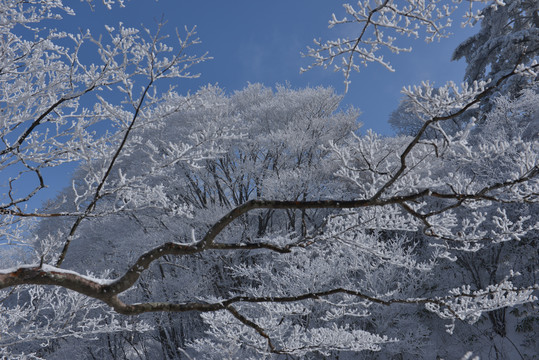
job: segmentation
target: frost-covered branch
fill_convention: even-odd
[[[343,73],[346,91],[351,81],[351,76],[353,71],[360,72],[360,65],[366,66],[370,63],[378,63],[390,71],[395,71],[388,60],[384,57],[388,52],[397,54],[401,52],[410,52],[412,48],[397,45],[399,37],[413,37],[418,38],[423,35],[426,42],[432,42],[449,36],[448,28],[453,24],[452,14],[462,2],[469,3],[469,10],[465,15],[461,25],[465,26],[474,23],[481,19],[481,12],[473,13],[473,3],[491,3],[490,7],[494,11],[499,7],[505,6],[504,1],[476,0],[471,0],[448,2],[432,0],[425,1],[407,0],[363,0],[355,4],[345,3],[343,5],[346,15],[340,18],[333,13],[329,23],[329,28],[337,27],[352,35],[323,42],[320,38],[314,40],[315,47],[308,47],[304,56],[312,58],[313,63],[300,71],[305,71],[320,66],[326,69],[333,66],[334,70]]]
[[[125,315],[140,326],[131,329],[152,333],[118,340],[140,356],[142,347],[170,344],[170,357],[177,357],[180,344],[209,358],[255,358],[276,354],[305,357],[315,352],[329,358],[345,352],[384,351],[382,357],[405,348],[408,354],[419,357],[425,340],[431,338],[439,318],[464,326],[486,313],[494,333],[505,337],[505,309],[512,305],[520,311],[537,300],[534,276],[539,196],[539,144],[537,140],[537,63],[525,58],[499,73],[493,81],[478,81],[458,87],[453,82],[436,89],[430,84],[405,89],[406,107],[417,126],[412,136],[380,137],[371,131],[359,136],[356,110],[339,111],[340,98],[332,89],[279,86],[274,90],[255,83],[229,96],[217,86],[207,86],[192,94],[181,96],[173,88],[176,80],[195,77],[189,69],[209,57],[187,54],[198,41],[193,30],[169,40],[162,23],[155,32],[118,25],[105,27],[105,38],[86,32],[74,34],[39,29],[39,23],[73,11],[57,2],[5,1],[0,7],[6,21],[0,25],[0,49],[4,54],[0,68],[0,168],[6,189],[0,200],[0,254],[5,268],[0,270],[1,322],[11,330],[0,338],[0,347],[23,349],[25,343],[87,335],[93,339],[131,330],[125,322],[115,320]],[[333,17],[332,26],[360,25],[358,36],[323,44],[309,52],[317,65],[327,66],[341,56],[346,82],[358,63],[377,62],[390,67],[379,51],[402,51],[391,34],[419,36],[423,28],[428,41],[444,36],[450,9],[432,1],[365,1],[345,7],[349,19]],[[29,209],[64,164],[77,164],[70,187],[39,210]],[[524,91],[498,95],[515,79],[527,81]],[[486,98],[493,102],[478,121],[474,116]],[[20,24],[34,36],[28,39],[14,30]],[[81,53],[94,48],[96,64]],[[418,313],[424,306],[434,314]],[[136,314],[156,327],[152,330]],[[102,1],[107,8],[116,1]]]

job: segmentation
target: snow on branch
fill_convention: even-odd
[[[356,6],[347,3],[343,4],[347,16],[339,18],[334,14],[329,22],[329,28],[351,24],[355,25],[351,30],[357,33],[352,36],[322,42],[322,40],[314,40],[316,47],[309,47],[305,56],[313,59],[313,64],[301,71],[305,71],[317,66],[327,68],[333,65],[335,71],[341,71],[345,79],[346,91],[351,81],[350,77],[353,70],[359,72],[361,66],[374,62],[379,64],[391,71],[395,70],[380,52],[387,50],[397,54],[402,51],[409,52],[411,48],[401,47],[395,44],[396,36],[419,37],[421,28],[425,33],[425,41],[430,42],[448,35],[446,29],[452,24],[449,17],[454,9],[448,5],[440,5],[438,1],[422,1],[408,0],[403,2],[391,0],[377,1],[368,0],[357,2]],[[340,58],[342,63],[333,63]]]
[[[378,63],[391,72],[396,71],[385,57],[389,53],[411,52],[412,48],[399,46],[397,41],[399,37],[411,37],[418,38],[422,35],[426,42],[438,41],[449,36],[448,28],[453,24],[452,14],[463,0],[455,1],[451,3],[434,0],[360,0],[355,5],[348,3],[343,4],[346,15],[340,18],[334,13],[329,21],[329,28],[339,27],[352,35],[325,41],[318,39],[314,40],[315,47],[308,47],[306,53],[302,56],[311,58],[313,63],[306,68],[301,68],[302,73],[318,66],[326,69],[332,67],[337,72],[343,73],[346,92],[351,82],[352,71],[359,72],[362,65],[366,66],[370,63]],[[469,9],[466,13],[462,22],[463,27],[481,19],[481,12],[473,13],[473,3],[487,3],[491,0],[465,0],[469,5]],[[490,7],[505,6],[504,1],[495,1]]]

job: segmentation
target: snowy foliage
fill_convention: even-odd
[[[9,294],[9,291],[3,290],[1,295],[5,302],[0,305],[0,311],[10,315],[0,317],[0,325],[2,329],[2,336],[0,340],[0,357],[12,359],[19,349],[25,349],[28,342],[38,342],[42,348],[49,347],[51,343],[65,337],[73,337],[81,339],[95,339],[98,335],[106,333],[138,331],[144,332],[152,329],[143,322],[133,322],[128,320],[118,319],[118,315],[98,302],[81,294],[72,291],[59,288],[50,291],[42,287],[28,286],[19,288],[14,295]],[[38,350],[31,355],[22,353],[26,356],[39,358],[44,355],[42,351]]]
[[[465,58],[468,65],[464,79],[468,82],[491,79],[496,82],[500,77],[513,70],[519,65],[530,65],[536,57],[537,47],[539,39],[539,15],[537,11],[537,3],[532,0],[507,0],[500,6],[487,6],[478,13],[481,26],[479,32],[458,46],[453,55],[454,59]],[[521,83],[521,87],[526,80],[517,76],[507,82],[510,84]],[[516,88],[511,88],[512,92]]]
[[[481,64],[483,70],[487,63],[481,60],[486,56],[479,51],[470,50],[469,46],[481,46],[491,52],[489,62],[495,56],[491,44],[484,41],[512,41],[504,39],[493,40],[491,32],[503,28],[502,32],[514,36],[513,43],[523,38],[528,41],[527,33],[519,31],[527,31],[536,36],[538,16],[533,1],[521,0],[509,1],[507,7],[503,1],[475,0],[459,0],[450,2],[431,0],[363,0],[354,4],[344,3],[343,7],[346,15],[340,17],[334,14],[329,21],[329,28],[338,27],[350,36],[323,41],[319,39],[314,40],[315,47],[309,47],[304,55],[313,59],[313,64],[301,71],[306,71],[320,65],[326,69],[333,66],[334,70],[343,73],[346,90],[351,82],[352,72],[359,72],[362,65],[366,66],[371,63],[378,63],[390,71],[396,71],[385,57],[391,53],[410,52],[412,48],[399,45],[399,38],[405,37],[424,38],[427,43],[450,36],[449,29],[453,22],[452,15],[458,5],[464,2],[470,5],[461,22],[463,27],[483,19],[491,14],[498,15],[498,9],[502,8],[501,13],[508,11],[512,14],[517,13],[524,20],[515,24],[519,32],[514,31],[511,23],[506,27],[500,27],[499,24],[509,22],[508,16],[501,20],[497,18],[491,21],[483,21],[485,27],[480,35],[469,40],[456,51],[455,58],[460,58],[464,52],[477,58],[468,60],[472,64]],[[536,50],[533,37],[529,42],[531,46],[523,45],[528,57]],[[474,3],[491,3],[481,11],[474,12]],[[487,79],[472,76],[465,79],[470,83],[476,80]],[[521,55],[511,50],[511,58]],[[520,4],[521,2],[527,13],[522,14]]]
[[[411,51],[411,49],[396,45],[397,36],[410,36],[419,37],[421,29],[425,34],[425,40],[429,42],[447,36],[446,28],[451,25],[450,15],[453,9],[448,5],[440,6],[439,1],[422,1],[410,0],[401,2],[392,0],[376,1],[366,0],[368,1],[358,1],[355,6],[347,3],[342,4],[347,15],[339,19],[334,13],[329,23],[329,27],[342,26],[346,24],[353,24],[358,34],[352,37],[340,38],[324,42],[314,39],[315,48],[308,48],[307,56],[314,58],[313,66],[322,66],[326,69],[333,64],[335,71],[342,71],[345,78],[345,83],[348,88],[352,71],[360,71],[360,65],[366,65],[372,62],[380,64],[389,70],[394,71],[389,62],[380,53],[383,49],[397,54],[402,51]],[[334,64],[335,60],[341,58],[341,63]]]
[[[410,358],[470,358],[495,351],[497,358],[532,355],[537,318],[537,259],[539,164],[537,69],[533,49],[489,81],[481,76],[459,86],[452,82],[435,90],[429,83],[403,89],[414,132],[386,139],[370,131],[359,136],[358,110],[339,108],[340,97],[329,88],[292,89],[286,85],[272,89],[256,83],[229,95],[217,86],[207,86],[187,96],[155,86],[195,76],[188,70],[208,57],[187,54],[198,40],[193,29],[177,39],[175,50],[162,34],[162,25],[155,31],[107,26],[105,40],[86,31],[77,35],[41,30],[38,23],[73,12],[59,1],[0,1],[2,65],[0,72],[1,133],[0,166],[5,191],[0,200],[3,269],[0,273],[0,356],[7,358],[52,358],[72,355],[81,344],[97,344],[87,357],[148,358],[158,350],[166,358],[390,358],[398,355]],[[451,9],[433,1],[366,1],[344,6],[350,19],[333,17],[331,26],[360,23],[360,37],[321,44],[309,53],[318,65],[327,65],[340,56],[347,83],[357,60],[390,66],[377,52],[380,47],[401,51],[381,29],[418,37],[421,28],[429,41],[444,36]],[[77,166],[70,186],[39,210],[27,209],[68,162]],[[87,65],[78,53],[83,45],[94,46],[99,62]],[[483,21],[506,7],[497,1],[472,18]],[[508,86],[515,78],[527,84],[517,89]],[[509,15],[518,1],[510,1],[506,10]],[[507,341],[513,345],[510,351],[499,346]],[[491,58],[492,70],[502,59]],[[116,2],[102,1],[107,8]]]

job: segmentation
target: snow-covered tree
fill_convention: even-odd
[[[503,76],[519,66],[528,65],[537,61],[539,50],[539,11],[536,1],[530,0],[509,0],[497,6],[488,6],[478,12],[476,21],[480,19],[481,28],[478,33],[468,39],[458,46],[453,55],[454,60],[464,58],[468,64],[465,76],[465,81],[470,82],[484,80],[498,81]],[[515,76],[505,82],[499,92],[503,94],[510,93],[517,97],[523,89],[535,87],[536,76],[524,76]]]
[[[233,131],[237,134],[219,142],[220,153],[213,158],[203,159],[196,167],[182,163],[176,163],[167,168],[166,178],[162,175],[146,180],[154,186],[165,185],[166,196],[190,207],[191,217],[178,217],[166,209],[152,208],[140,208],[88,221],[80,225],[80,236],[73,241],[63,267],[78,271],[85,269],[97,273],[107,268],[115,269],[114,275],[119,275],[129,257],[133,262],[141,253],[168,240],[174,241],[179,237],[190,238],[207,230],[207,224],[232,207],[253,199],[272,198],[288,198],[303,200],[334,196],[343,190],[337,187],[333,173],[337,168],[329,156],[330,148],[324,149],[318,145],[342,141],[358,128],[357,113],[353,109],[343,112],[337,110],[340,99],[332,90],[323,88],[295,90],[279,85],[275,92],[256,83],[227,97],[220,88],[210,86],[200,90],[190,108],[178,112],[166,120],[166,124],[160,131],[147,130],[138,134],[142,139],[152,140],[148,147],[122,158],[123,173],[138,173],[142,166],[151,162],[149,148],[160,147],[170,141],[180,141],[194,131],[216,127]],[[265,255],[242,252],[216,255],[210,252],[191,259],[168,257],[149,270],[148,279],[141,284],[144,298],[150,299],[158,294],[163,300],[194,299],[207,296],[226,295],[238,281],[222,263],[225,258],[228,265],[263,261]],[[295,233],[302,236],[323,223],[327,211],[290,210],[279,212],[270,209],[258,214],[248,214],[226,232],[225,240],[230,243],[247,242],[266,236],[288,236]],[[167,319],[158,314],[154,320],[157,328],[177,335],[176,339],[160,339],[161,343],[171,354],[196,335],[200,336],[203,325],[197,322],[197,317],[188,314]],[[72,225],[68,218],[52,218],[40,223],[38,232],[41,238],[53,236],[63,229],[66,233]],[[69,212],[73,207],[71,200],[55,205],[56,211]],[[66,189],[58,199],[73,199],[73,189]],[[75,187],[85,176],[85,169],[80,169],[75,176]],[[118,202],[117,197],[101,200],[103,208]],[[133,236],[137,237],[138,246],[133,248]],[[185,287],[186,283],[197,283],[197,287]],[[161,279],[158,287],[152,279]]]
[[[397,108],[390,114],[388,121],[394,131],[399,135],[403,135],[414,136],[420,130],[424,123],[424,118],[417,111],[416,106],[410,98],[404,97]],[[443,129],[443,132],[453,135],[457,132],[465,129],[471,116],[467,113],[449,120],[438,125]],[[432,127],[426,129],[423,138],[429,138],[438,137],[443,134]],[[435,94],[437,94],[437,88],[433,88],[429,89],[430,85],[426,84],[422,87],[424,91],[431,91]]]
[[[0,2],[0,34],[1,48],[0,83],[1,131],[0,165],[2,185],[0,230],[3,274],[9,273],[32,255],[32,231],[37,219],[52,215],[31,210],[42,199],[41,195],[69,163],[92,163],[93,173],[89,174],[86,190],[92,192],[93,199],[72,213],[77,224],[92,214],[95,203],[106,193],[119,191],[120,184],[111,184],[108,179],[120,152],[129,152],[137,141],[130,134],[137,128],[150,127],[182,105],[174,91],[157,91],[155,85],[172,79],[191,78],[190,67],[205,60],[206,56],[190,55],[188,48],[198,43],[194,30],[190,30],[175,43],[161,34],[162,24],[153,32],[123,27],[106,27],[106,38],[93,37],[89,30],[75,35],[49,29],[43,25],[74,14],[73,10],[59,1],[23,1],[7,0]],[[104,332],[145,329],[116,321],[110,311],[97,302],[57,288],[45,293],[41,288],[16,287],[2,291],[2,331],[0,345],[2,357],[17,358],[9,349],[20,349],[21,358],[32,357],[24,348],[24,340],[33,339],[45,344],[53,338],[91,336]],[[53,247],[68,245],[78,225],[74,225],[72,234],[59,239],[59,233],[41,243],[42,266],[54,255],[59,265],[63,259],[61,253],[51,254]],[[155,202],[159,198],[148,193],[145,201],[142,190],[138,201]],[[86,53],[93,47],[95,56],[89,58]],[[198,157],[196,148],[187,157]]]
[[[213,85],[185,97],[169,88],[161,92],[156,84],[193,76],[187,70],[207,57],[187,55],[190,46],[198,42],[191,30],[173,46],[160,32],[108,27],[109,40],[39,29],[39,22],[73,11],[58,1],[0,1],[3,61],[0,77],[2,92],[2,145],[0,162],[7,189],[1,203],[3,239],[21,249],[0,272],[1,305],[0,322],[10,330],[0,336],[0,350],[5,358],[46,357],[64,349],[57,341],[52,350],[41,346],[68,336],[99,340],[112,357],[145,357],[159,347],[164,358],[185,357],[245,359],[300,357],[431,357],[434,350],[442,357],[472,357],[468,350],[483,353],[482,344],[471,341],[463,348],[436,347],[440,328],[456,335],[465,324],[480,324],[488,316],[498,335],[505,336],[498,310],[517,305],[518,318],[533,322],[533,306],[537,301],[537,260],[530,252],[537,251],[539,174],[539,140],[514,124],[527,123],[533,130],[539,101],[536,90],[515,95],[505,85],[519,76],[536,87],[538,64],[530,60],[516,65],[494,81],[433,88],[428,84],[403,90],[407,105],[421,123],[414,135],[391,138],[357,134],[356,110],[338,111],[339,97],[330,89],[272,90],[256,84],[229,96]],[[380,46],[399,51],[380,29],[384,28],[415,36],[417,27],[424,26],[429,40],[442,36],[449,9],[434,2],[384,0],[344,7],[362,29],[357,39],[325,44],[310,53],[321,66],[341,56],[347,82],[356,58],[388,65],[376,52]],[[25,208],[49,182],[51,171],[70,162],[78,165],[71,187],[40,211]],[[485,115],[490,121],[480,128],[466,113],[497,92],[506,92]],[[100,62],[87,65],[78,55],[83,43],[94,45]],[[523,340],[506,354],[530,355],[534,348]],[[492,267],[462,274],[454,269],[485,265]],[[445,122],[463,121],[455,131],[446,131]],[[485,254],[498,256],[494,261],[484,262]],[[106,356],[96,348],[90,356]],[[333,19],[334,26],[349,21]]]
[[[518,67],[529,66],[536,63],[539,52],[537,37],[539,22],[537,3],[524,1],[509,1],[503,6],[486,7],[477,13],[476,21],[480,21],[481,27],[478,33],[465,41],[455,50],[454,59],[465,58],[468,64],[465,81],[489,80],[495,83]],[[471,118],[477,118],[474,128],[474,142],[497,143],[502,140],[537,139],[539,135],[539,118],[537,114],[537,75],[532,74],[513,76],[502,83],[495,92],[481,99],[479,107],[468,111],[444,125],[444,132],[451,133],[463,129]],[[516,270],[522,266],[524,276],[535,276],[536,260],[527,255],[536,253],[536,236],[532,235],[519,242],[494,244],[479,253],[463,254],[452,266],[443,269],[445,273],[452,271],[460,281],[466,278],[478,288],[498,282],[512,270]],[[480,343],[498,358],[519,356],[511,339],[519,339],[534,333],[536,314],[527,307],[512,309],[502,308],[488,313],[487,320],[480,325],[480,331],[462,328],[456,336],[462,342],[466,342],[472,332],[476,346]],[[413,112],[408,99],[404,99],[399,108],[392,113],[389,121],[398,132],[407,134],[416,131],[423,123],[422,119]],[[493,175],[509,159],[505,157],[494,165],[483,166],[476,164],[476,173]],[[510,213],[528,215],[536,221],[534,215],[538,211],[533,204],[507,209]],[[432,129],[426,136],[436,136],[437,132]]]

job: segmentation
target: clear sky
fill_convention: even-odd
[[[114,25],[120,21],[129,26],[138,27],[142,24],[152,29],[162,17],[169,22],[164,30],[173,33],[176,27],[183,30],[184,25],[191,27],[196,25],[202,44],[192,49],[199,53],[208,52],[214,59],[195,67],[202,75],[198,80],[186,80],[181,89],[194,91],[208,83],[217,84],[230,93],[243,88],[249,83],[259,82],[269,86],[287,82],[294,88],[309,86],[333,86],[338,93],[344,93],[343,75],[329,70],[315,69],[300,75],[300,67],[310,65],[310,59],[301,57],[307,46],[313,45],[313,38],[333,39],[343,34],[340,28],[328,29],[328,22],[333,12],[339,17],[344,14],[341,1],[315,0],[274,0],[270,1],[250,0],[158,0],[127,0],[125,8],[114,7],[113,11],[108,11],[96,0],[95,12],[91,12],[85,3],[74,3],[79,16],[75,19],[66,18],[62,25],[68,27],[91,28],[94,35],[104,32],[103,24]],[[463,62],[451,62],[450,58],[454,48],[477,29],[460,29],[459,21],[455,21],[452,31],[455,35],[438,43],[426,44],[423,39],[404,39],[399,44],[414,47],[412,52],[386,56],[396,70],[393,74],[379,65],[372,64],[361,72],[353,74],[351,86],[343,101],[344,107],[353,106],[363,111],[360,120],[364,125],[363,130],[372,128],[377,132],[388,135],[392,133],[387,121],[389,114],[398,106],[402,86],[418,84],[425,79],[441,85],[450,80],[459,83],[462,79],[465,66]]]
[[[334,39],[343,35],[343,29],[328,29],[328,22],[333,12],[339,17],[343,15],[342,1],[318,0],[158,0],[126,0],[126,8],[115,6],[112,11],[106,10],[99,0],[95,0],[94,12],[85,2],[77,0],[65,1],[77,11],[77,17],[65,16],[63,20],[51,22],[50,26],[71,32],[84,31],[89,28],[94,36],[106,35],[104,24],[114,26],[121,22],[128,26],[139,27],[143,24],[153,30],[161,19],[168,21],[164,31],[174,35],[176,28],[192,27],[196,25],[202,44],[192,49],[199,55],[207,51],[214,59],[197,66],[194,70],[203,74],[198,80],[184,80],[180,85],[181,93],[194,92],[208,83],[217,84],[230,93],[243,88],[249,83],[260,82],[267,86],[288,83],[293,88],[331,86],[340,94],[344,93],[343,75],[319,68],[300,74],[300,68],[310,66],[310,59],[301,57],[307,46],[313,45],[313,38]],[[353,106],[363,111],[359,120],[364,124],[363,131],[370,129],[385,135],[391,135],[392,131],[387,121],[390,113],[398,106],[403,86],[418,84],[424,80],[431,80],[440,86],[450,79],[460,83],[463,76],[465,64],[450,61],[453,49],[478,29],[460,29],[458,19],[453,30],[454,36],[439,43],[427,44],[421,39],[400,41],[398,45],[415,47],[413,52],[386,56],[397,71],[393,73],[374,63],[351,76],[352,83],[342,102],[343,108]],[[29,210],[40,207],[45,199],[53,199],[60,189],[70,185],[72,172],[77,164],[71,164],[53,169],[45,169],[43,173],[49,186],[28,202]],[[31,175],[18,180],[17,187],[24,193],[35,186],[35,180]],[[0,192],[6,192],[7,178],[12,175],[4,171],[0,176]],[[92,61],[92,55],[88,54],[87,61]]]
[[[342,95],[345,89],[342,74],[319,68],[300,74],[300,68],[310,66],[310,59],[301,56],[308,46],[313,45],[313,38],[334,39],[343,35],[343,29],[328,29],[328,22],[333,12],[339,17],[343,15],[342,1],[316,0],[274,0],[270,1],[250,0],[134,0],[126,1],[126,8],[115,6],[110,12],[101,4],[101,0],[95,0],[94,12],[84,1],[68,1],[77,13],[76,17],[66,16],[60,22],[54,21],[49,25],[72,32],[89,28],[94,36],[106,35],[104,24],[114,26],[121,22],[128,26],[140,28],[141,24],[153,30],[161,19],[168,21],[164,31],[174,35],[176,29],[197,26],[199,38],[203,43],[192,49],[197,55],[208,51],[213,60],[197,65],[193,71],[202,73],[200,79],[184,80],[179,87],[182,93],[194,92],[208,83],[217,84],[229,93],[242,89],[249,83],[262,83],[267,86],[288,83],[293,88],[331,86]],[[372,129],[384,135],[391,135],[392,131],[387,121],[390,113],[399,105],[402,86],[417,85],[424,80],[429,80],[441,85],[450,80],[460,82],[463,77],[465,64],[450,61],[453,49],[477,29],[460,29],[459,21],[455,21],[453,31],[455,35],[438,43],[426,44],[423,39],[399,41],[400,46],[413,46],[413,52],[386,56],[397,71],[393,73],[374,63],[351,76],[352,83],[342,102],[343,109],[352,106],[360,109],[362,113],[359,120],[364,124],[362,130]],[[41,200],[53,198],[59,189],[70,185],[70,174],[75,165],[63,166],[62,176],[45,173],[53,179],[50,188],[43,190],[29,203],[30,208],[39,207]]]

